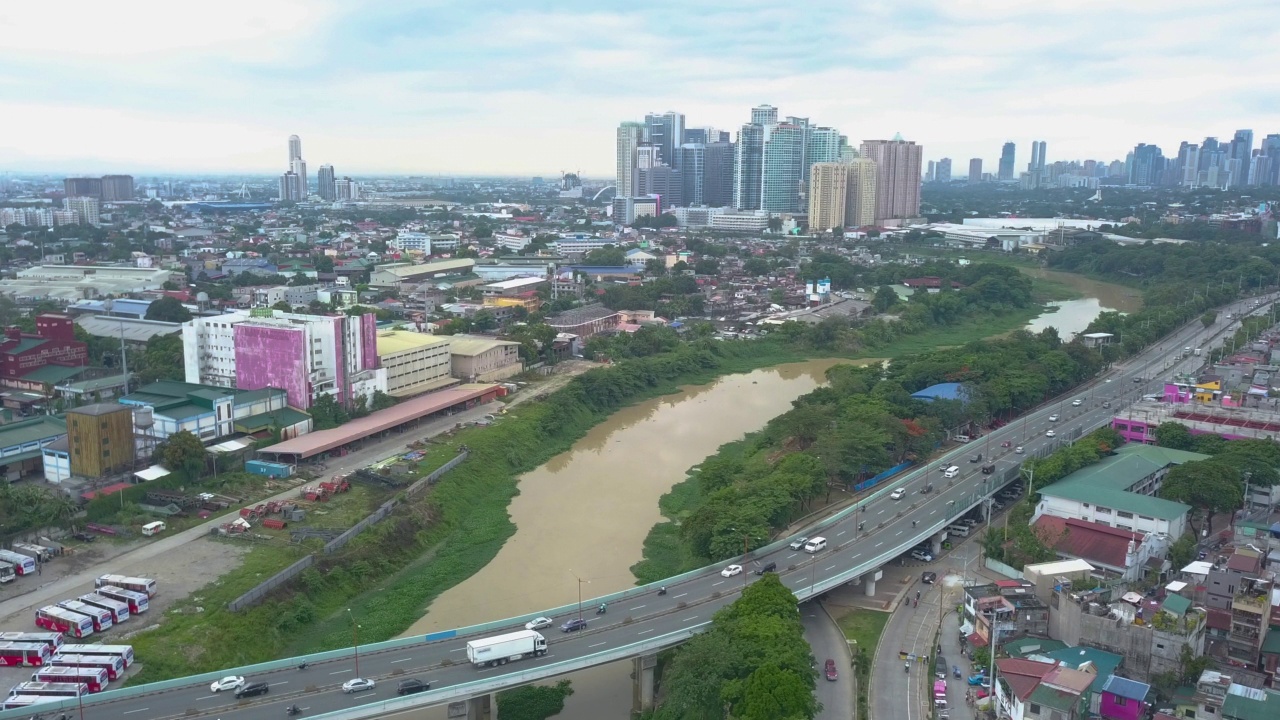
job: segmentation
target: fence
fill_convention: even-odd
[[[255,605],[272,590],[295,577],[314,563],[315,555],[309,555],[260,584],[228,604],[228,609],[235,612]],[[332,554],[349,543],[361,533],[390,514],[398,503],[396,499],[390,499],[371,514],[337,537],[325,544],[322,551],[326,554]],[[440,477],[458,465],[468,457],[469,452],[465,448],[461,453],[433,472],[415,483],[404,491],[407,496],[412,496],[425,487],[438,481]]]
[[[313,555],[308,555],[293,564],[229,603],[227,607],[234,613],[257,604],[272,590],[295,577],[313,564],[315,559]]]
[[[989,558],[985,558],[984,563],[987,568],[1004,576],[1015,579],[1023,579],[1023,572],[1005,563]]]
[[[854,492],[858,492],[874,486],[880,482],[899,473],[913,465],[912,461],[907,461],[880,473],[872,478],[865,480],[857,484],[853,488]]]

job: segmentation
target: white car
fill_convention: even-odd
[[[732,564],[723,569],[720,574],[724,577],[730,577],[735,576],[743,572],[742,566],[736,564]]]
[[[1056,436],[1056,432],[1053,430],[1047,430],[1045,433],[1045,437],[1047,437],[1052,438]]]
[[[905,496],[906,492],[905,488],[899,488],[896,489],[891,493],[890,498],[895,501],[901,499]]]
[[[1076,399],[1072,401],[1072,406],[1074,407],[1078,407],[1082,405],[1083,401],[1080,399]]]
[[[926,562],[933,562],[933,555],[927,551],[919,550],[913,550],[909,555],[914,559]]]
[[[1057,422],[1059,419],[1059,415],[1057,414],[1052,414],[1048,417],[1049,422]]]
[[[349,694],[367,690],[373,690],[375,687],[375,683],[372,679],[354,678],[343,683],[342,688],[342,693]]]
[[[1014,450],[1015,454],[1020,454],[1018,455],[1024,454],[1024,450],[1023,446],[1016,446]]]
[[[246,682],[244,676],[228,676],[212,683],[210,687],[210,691],[216,693],[225,690],[236,690],[244,686]]]
[[[553,625],[554,621],[550,618],[543,616],[534,619],[525,624],[526,630],[537,630],[549,627]]]

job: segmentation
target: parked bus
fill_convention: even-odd
[[[59,653],[52,656],[48,663],[52,666],[77,667],[84,668],[98,668],[106,672],[109,681],[119,680],[125,669],[124,659],[118,656],[100,655],[88,655]]]
[[[72,644],[65,644],[60,652],[65,655],[72,654],[91,656],[99,656],[120,657],[126,668],[130,667],[134,660],[133,648],[129,645]]]
[[[17,575],[20,576],[32,575],[37,573],[37,567],[34,559],[25,555],[8,550],[0,550],[0,559],[12,564]]]
[[[0,641],[6,641],[24,643],[43,643],[49,646],[53,652],[57,652],[62,646],[64,642],[64,638],[61,632],[0,632]]]
[[[51,698],[66,697],[76,698],[87,694],[88,688],[84,683],[72,682],[24,682],[12,687],[10,695],[46,696]]]
[[[145,578],[129,577],[109,574],[98,577],[95,581],[95,587],[99,588],[110,585],[145,594],[149,597],[155,597],[157,590],[156,580]]]
[[[0,701],[0,708],[6,710],[24,708],[43,703],[57,702],[57,698],[45,696],[19,695],[15,696],[10,696]]]
[[[84,603],[77,600],[58,601],[57,606],[72,612],[90,617],[93,623],[94,632],[103,632],[113,627],[113,615],[111,611]]]
[[[99,692],[106,688],[108,681],[108,674],[105,669],[76,666],[48,666],[40,669],[32,673],[31,680],[36,682],[57,683],[85,683],[89,693]]]
[[[78,600],[86,604],[104,609],[111,612],[114,624],[119,624],[129,618],[130,613],[128,604],[109,598],[97,593],[91,593],[79,597]]]
[[[16,571],[13,564],[4,560],[0,560],[0,584],[11,582],[16,578]]]
[[[71,637],[82,638],[93,634],[93,620],[89,616],[81,615],[51,604],[36,611],[36,624],[40,627],[61,632]]]
[[[106,585],[97,588],[97,594],[121,602],[126,603],[132,616],[146,611],[150,605],[146,594],[123,589],[115,586]]]
[[[0,665],[7,666],[31,666],[38,667],[47,664],[55,652],[46,644],[37,642],[24,642],[0,641]]]

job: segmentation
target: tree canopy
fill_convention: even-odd
[[[145,316],[147,320],[181,323],[191,320],[193,314],[178,300],[170,296],[164,296],[150,303]]]

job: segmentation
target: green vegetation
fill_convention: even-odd
[[[570,680],[564,679],[550,686],[531,685],[497,693],[498,716],[505,720],[545,720],[558,714],[563,710],[566,699],[573,694]]]
[[[870,677],[880,637],[890,618],[888,613],[871,610],[860,609],[846,614],[837,621],[847,640],[852,642],[854,670],[857,680],[857,701],[858,707],[857,718],[871,718],[868,702],[871,678]]]
[[[715,720],[728,717],[737,720],[797,720],[813,718],[820,709],[813,695],[816,679],[810,647],[804,638],[797,600],[775,574],[767,574],[745,588],[740,599],[715,613],[709,629],[667,654],[661,684],[663,697],[660,705],[646,716],[652,720]]]
[[[13,485],[4,480],[0,485],[0,539],[15,537],[31,530],[51,525],[69,527],[78,509],[74,499],[67,495],[34,485]]]
[[[1215,434],[1192,435],[1185,426],[1175,422],[1166,422],[1157,427],[1155,434],[1158,446],[1212,455],[1206,460],[1186,463],[1171,469],[1160,490],[1161,497],[1185,503],[1201,511],[1207,522],[1206,529],[1211,530],[1213,514],[1233,512],[1240,507],[1244,499],[1245,483],[1268,488],[1280,482],[1280,446],[1269,440],[1244,439],[1229,441]]]

